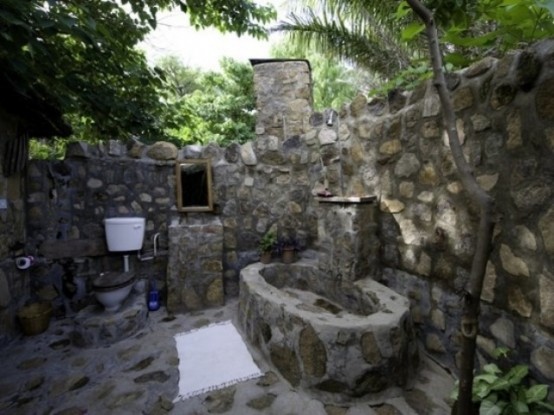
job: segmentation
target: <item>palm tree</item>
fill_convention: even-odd
[[[407,67],[418,50],[412,43],[409,48],[400,35],[404,23],[395,18],[396,2],[388,2],[364,0],[343,1],[339,0],[303,0],[290,7],[288,17],[271,30],[286,33],[289,40],[303,50],[308,50],[312,48],[326,56],[344,60],[354,65],[380,75],[386,80]]]
[[[311,48],[330,57],[346,60],[358,67],[364,68],[389,79],[421,58],[427,59],[427,50],[424,37],[414,35],[409,44],[402,38],[402,32],[411,22],[416,26],[420,24],[409,11],[409,7],[401,2],[372,0],[299,0],[291,6],[287,17],[272,30],[284,32],[293,43],[306,50]],[[508,50],[522,47],[543,38],[551,37],[554,32],[553,13],[544,2],[537,0],[523,0],[516,2],[490,2],[479,0],[433,1],[433,14],[439,28],[445,54],[444,61],[461,68],[486,55],[501,56]]]

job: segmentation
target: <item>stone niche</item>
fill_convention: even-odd
[[[316,198],[319,203],[318,214],[318,235],[319,249],[321,253],[319,267],[321,271],[332,277],[353,281],[368,277],[376,279],[380,276],[379,242],[375,215],[376,207],[374,195],[363,197],[342,197]]]
[[[223,278],[223,267],[222,263],[223,251],[223,226],[218,217],[201,222],[192,221],[171,225],[169,229],[169,254],[167,272],[167,309],[172,312],[184,312],[224,305]]]

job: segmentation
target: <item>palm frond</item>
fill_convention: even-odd
[[[309,8],[303,8],[297,13],[291,13],[285,21],[281,21],[273,30],[287,33],[290,40],[301,48],[312,48],[325,55],[349,61],[356,65],[376,72],[387,78],[408,65],[410,60],[410,54],[405,45],[395,40],[395,37],[386,26],[372,23],[371,16],[367,16],[363,24],[355,24],[351,21],[341,16],[331,15],[325,11],[319,12]]]

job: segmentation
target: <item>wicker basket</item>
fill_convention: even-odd
[[[21,324],[24,335],[34,335],[39,334],[47,330],[49,326],[50,319],[52,312],[52,308],[51,304],[47,302],[41,303],[33,303],[22,308],[17,314]]]

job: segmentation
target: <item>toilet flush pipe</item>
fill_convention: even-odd
[[[123,255],[124,263],[124,272],[129,272],[129,255]]]

